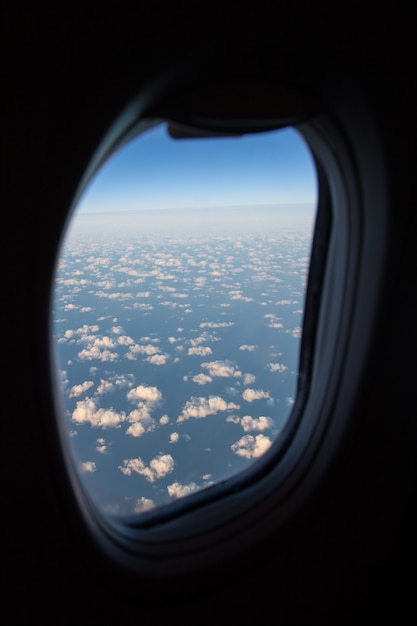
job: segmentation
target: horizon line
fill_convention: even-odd
[[[84,211],[77,212],[76,206],[73,211],[73,216],[93,216],[116,213],[121,214],[132,214],[161,212],[184,211],[217,210],[226,210],[247,209],[251,210],[258,209],[279,209],[299,207],[298,208],[314,207],[317,202],[311,201],[306,201],[302,202],[293,202],[271,203],[227,205],[220,205],[189,207],[161,207],[149,208],[127,209],[106,209],[86,212]]]

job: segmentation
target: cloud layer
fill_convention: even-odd
[[[231,237],[157,240],[134,238],[128,241],[103,240],[92,245],[81,240],[68,241],[61,255],[56,284],[54,338],[60,369],[68,432],[76,457],[80,457],[79,472],[101,486],[96,492],[107,491],[106,483],[117,484],[121,495],[99,505],[111,512],[145,512],[171,499],[185,497],[241,470],[269,450],[289,415],[294,401],[310,238],[310,234],[274,233],[273,229],[261,236]]]

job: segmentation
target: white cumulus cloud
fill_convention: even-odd
[[[130,390],[127,395],[129,401],[133,402],[140,401],[144,401],[154,403],[158,402],[162,399],[162,395],[158,388],[154,386],[139,385],[135,388]]]
[[[191,355],[204,356],[212,354],[212,349],[208,346],[195,346],[197,347],[192,347],[188,349],[188,353],[186,354]]]
[[[254,383],[256,379],[256,376],[252,374],[246,373],[243,377],[243,383],[246,385]]]
[[[101,350],[100,346],[95,345],[91,345],[91,346],[83,350],[78,353],[78,357],[82,360],[91,360],[95,359],[99,360],[103,362],[109,362],[114,361],[118,359],[118,354],[107,349]]]
[[[140,457],[131,459],[126,459],[123,461],[123,465],[118,467],[123,474],[127,476],[131,476],[133,472],[144,476],[148,482],[152,482],[167,475],[169,473],[173,471],[174,467],[174,460],[172,456],[168,454],[161,454],[151,460],[149,465],[147,467]]]
[[[242,395],[243,399],[247,401],[247,402],[251,402],[255,400],[267,398],[267,399],[271,399],[270,393],[264,390],[248,388],[243,391]]]
[[[199,490],[198,485],[192,482],[186,485],[183,485],[178,482],[175,482],[167,487],[168,494],[172,497],[179,498],[186,496],[194,492]]]
[[[168,356],[164,354],[155,354],[155,355],[147,357],[145,360],[150,363],[154,365],[160,366],[161,365],[165,365],[168,360]]]
[[[209,376],[203,373],[201,373],[199,374],[194,376],[192,380],[198,384],[203,385],[212,382],[213,379]]]
[[[109,381],[105,381],[104,379],[101,379],[99,386],[98,386],[95,394],[100,395],[113,392],[115,388],[113,383]]]
[[[200,324],[201,329],[206,327],[211,328],[223,328],[232,326],[236,323],[232,322],[204,322]]]
[[[91,388],[94,384],[92,381],[86,381],[78,385],[74,385],[71,389],[69,394],[69,398],[77,397]]]
[[[246,435],[231,446],[232,451],[237,455],[248,459],[259,458],[268,450],[272,443],[271,439],[261,434],[255,436],[251,435]]]
[[[229,361],[222,361],[218,360],[218,361],[205,362],[201,364],[201,368],[207,369],[210,376],[217,377],[241,377],[242,373],[238,370],[236,365]]]
[[[261,416],[258,418],[254,418],[250,416],[244,416],[241,420],[241,425],[245,432],[257,430],[262,431],[272,428],[273,424],[271,418],[265,416]]]
[[[269,363],[268,362],[267,367],[271,372],[283,372],[287,370],[289,368],[288,367],[282,364],[278,363]]]
[[[86,398],[84,400],[78,401],[71,417],[72,421],[79,424],[89,423],[93,427],[109,428],[111,427],[115,428],[120,427],[121,423],[125,421],[126,417],[125,412],[118,413],[112,409],[108,409],[98,408],[94,399]]]
[[[95,462],[90,461],[86,461],[81,463],[81,471],[87,473],[92,473],[96,471],[96,466]]]
[[[192,417],[199,419],[207,417],[209,415],[214,415],[221,411],[240,409],[240,406],[231,402],[229,403],[219,396],[209,396],[208,398],[204,397],[191,397],[191,399],[185,403],[182,412],[176,421],[180,423],[185,421]]]
[[[147,498],[143,497],[142,497],[136,501],[134,508],[134,512],[137,513],[145,512],[150,510],[154,508],[155,507],[155,503],[151,500]]]

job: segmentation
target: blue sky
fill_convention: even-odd
[[[315,169],[311,155],[303,139],[297,131],[291,128],[237,138],[173,140],[169,136],[164,126],[159,126],[142,134],[110,158],[92,180],[84,192],[76,208],[78,214],[86,214],[119,211],[137,211],[176,208],[195,208],[233,206],[247,206],[265,204],[316,203],[317,185]]]

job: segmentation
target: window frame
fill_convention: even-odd
[[[360,392],[361,376],[372,341],[372,331],[383,275],[382,257],[386,235],[386,199],[383,182],[377,190],[372,179],[366,176],[369,162],[376,169],[380,179],[384,168],[376,129],[370,124],[363,135],[347,105],[337,98],[338,113],[324,114],[295,124],[311,149],[319,175],[319,219],[331,213],[331,230],[328,241],[329,219],[315,232],[313,272],[318,275],[309,284],[306,307],[309,328],[302,345],[304,367],[299,394],[288,425],[290,435],[275,442],[269,451],[246,471],[220,484],[169,505],[169,514],[158,511],[142,518],[150,522],[135,524],[105,517],[90,501],[73,466],[61,427],[58,437],[74,503],[78,509],[82,525],[87,527],[96,544],[114,561],[124,568],[152,576],[165,576],[183,571],[198,570],[236,553],[242,544],[251,545],[291,520],[310,498],[333,466],[350,433],[355,427],[350,408]],[[146,94],[128,107],[99,146],[74,198],[73,208],[88,182],[104,161],[119,147],[161,119],[146,116],[150,95]],[[53,390],[58,386],[53,353],[50,349],[50,367]],[[52,390],[55,415],[62,410],[58,394]],[[373,160],[366,159],[371,150]]]

